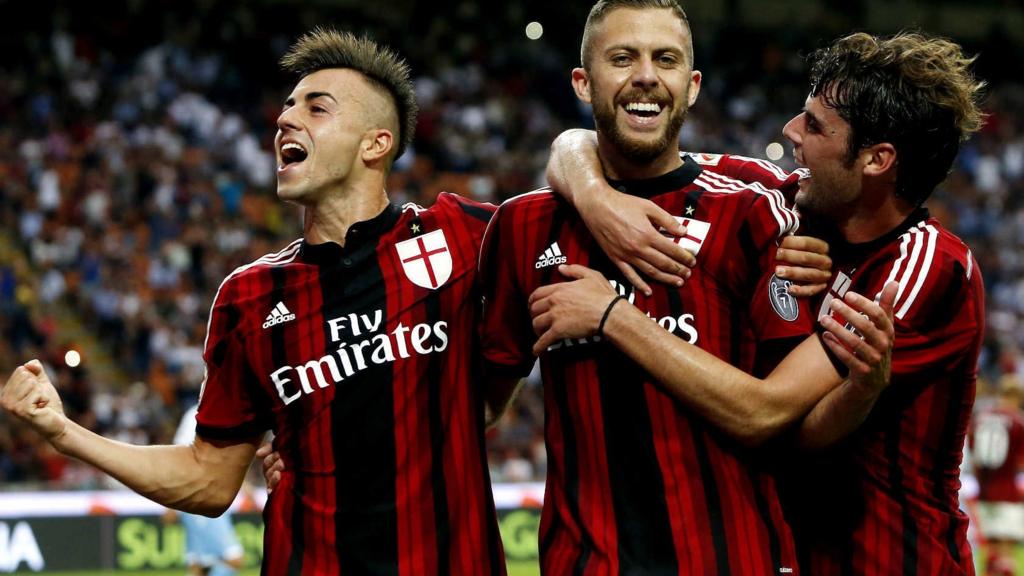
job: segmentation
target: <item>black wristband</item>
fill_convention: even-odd
[[[603,332],[605,324],[614,306],[621,300],[625,300],[627,298],[622,295],[616,295],[610,302],[607,307],[600,321],[597,332],[597,335],[604,338],[604,334]]]

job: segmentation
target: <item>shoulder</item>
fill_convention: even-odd
[[[414,214],[431,213],[447,213],[474,218],[485,223],[490,220],[497,208],[494,204],[480,202],[449,192],[441,192],[437,197],[434,204],[429,208],[425,208],[413,203],[408,203],[402,206],[403,212],[410,212]]]
[[[795,232],[799,228],[800,220],[799,213],[789,205],[783,192],[779,189],[770,187],[759,181],[703,170],[694,182],[708,192],[725,195],[740,206],[745,206],[754,216],[774,225],[779,236]]]
[[[707,172],[735,178],[743,181],[760,183],[768,188],[779,189],[788,194],[791,188],[795,191],[796,184],[806,173],[806,169],[800,169],[790,172],[769,161],[736,155],[684,152],[683,154],[693,159]]]
[[[270,269],[287,266],[295,262],[299,255],[302,244],[302,238],[293,241],[280,251],[264,255],[249,263],[239,267],[226,276],[218,289],[215,302],[220,302],[224,294],[232,294],[236,297],[243,296],[241,287],[262,276]]]
[[[560,200],[550,187],[545,187],[514,196],[504,201],[499,208],[499,213],[515,211],[552,209],[556,207]]]
[[[933,311],[960,310],[963,315],[969,312],[961,307],[981,286],[980,272],[969,247],[961,240],[933,218],[925,218],[916,223],[888,244],[874,261],[865,271],[876,278],[875,286],[879,292],[890,281],[896,281],[900,285],[893,312],[898,320],[910,316],[927,316]],[[875,272],[870,274],[870,268],[875,268]]]

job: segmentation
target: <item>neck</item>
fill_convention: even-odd
[[[305,207],[303,232],[305,240],[312,244],[331,242],[344,246],[347,232],[353,224],[371,219],[379,215],[385,208],[389,201],[381,178],[379,182],[367,183],[361,186],[352,186],[342,190],[333,190],[324,195],[324,199]]]
[[[680,167],[683,163],[677,148],[669,147],[652,161],[640,162],[632,160],[626,157],[610,142],[606,139],[601,137],[599,132],[598,143],[598,153],[605,172],[606,177],[615,180],[636,180],[652,178],[665,174]]]
[[[898,197],[890,186],[873,190],[865,189],[859,201],[852,206],[847,216],[840,221],[838,227],[840,232],[847,242],[854,243],[860,243],[869,242],[881,237],[895,229],[906,220],[915,209],[915,206]]]

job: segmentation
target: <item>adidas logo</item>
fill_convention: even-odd
[[[535,265],[536,270],[553,265],[563,264],[567,262],[567,258],[562,253],[556,240],[539,257]]]
[[[286,322],[294,320],[296,318],[295,314],[290,312],[284,304],[283,302],[278,302],[272,311],[267,317],[262,326],[264,329]]]

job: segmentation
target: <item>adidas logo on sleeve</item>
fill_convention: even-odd
[[[562,253],[556,240],[539,256],[535,266],[536,269],[540,269],[545,267],[567,263],[567,259]]]
[[[265,329],[286,322],[294,320],[296,318],[295,314],[290,312],[283,302],[279,301],[268,316],[262,326]]]

